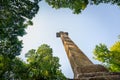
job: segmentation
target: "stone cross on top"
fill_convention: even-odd
[[[78,47],[69,37],[68,34],[68,32],[65,32],[61,31],[57,33],[56,32],[56,36],[61,38],[63,44],[67,55],[71,65],[74,75],[74,79],[79,79],[80,75],[84,73],[88,73],[99,72],[108,72],[108,70],[104,67],[101,65],[96,65],[91,62],[88,58]]]

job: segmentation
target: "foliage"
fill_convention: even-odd
[[[0,54],[8,56],[11,58],[13,58],[18,55],[20,55],[20,53],[22,46],[22,40],[21,42],[18,38],[18,36],[24,36],[22,35],[26,34],[25,29],[28,25],[32,24],[31,18],[32,19],[34,17],[38,10],[39,9],[38,4],[38,0],[33,0],[33,2],[29,0],[0,0],[0,52],[1,50]]]
[[[115,44],[109,49],[111,50],[108,49],[106,45],[102,44],[96,45],[96,49],[95,47],[94,52],[95,57],[94,58],[99,61],[105,64],[105,65],[109,70],[117,72],[118,71],[120,71],[120,41],[119,41],[115,42]]]
[[[59,62],[59,58],[58,57],[54,57],[52,54],[52,50],[48,45],[44,44],[40,46],[37,51],[33,49],[30,50],[26,55],[29,66],[29,75],[31,78],[29,79],[34,80],[47,80],[45,79],[50,80],[66,80],[65,76],[64,76],[59,68],[60,66]]]
[[[8,58],[10,57],[5,57],[2,55],[0,55],[0,80],[66,80],[65,76],[64,76],[59,68],[60,66],[59,62],[59,58],[58,57],[54,57],[52,54],[52,50],[48,45],[44,44],[40,46],[37,51],[33,49],[30,50],[26,55],[28,63],[23,62],[20,58],[17,57],[13,59]]]
[[[19,58],[15,58],[12,62],[12,71],[14,74],[14,79],[15,79],[18,80],[16,79],[21,80],[28,80],[28,76],[29,78],[28,73],[28,65]]]
[[[0,66],[0,80],[27,80],[28,75],[27,74],[27,65],[22,61],[18,58],[12,59],[12,61],[9,57],[5,57],[1,55],[0,58],[0,63],[1,61]]]
[[[91,4],[96,5],[101,4],[99,3],[104,3],[117,5],[120,6],[120,0],[46,0],[47,3],[54,8],[58,9],[61,8],[68,8],[72,10],[73,10],[74,13],[78,14],[87,7],[87,5]]]
[[[18,70],[16,70],[20,68],[20,66],[24,70],[23,66],[24,68],[23,62],[17,59],[16,60],[16,56],[20,55],[20,52],[22,48],[22,40],[21,42],[18,38],[18,36],[22,36],[26,34],[25,29],[26,29],[28,25],[32,25],[32,21],[31,20],[35,15],[38,11],[39,7],[38,6],[38,2],[41,0],[0,0],[0,80],[9,80],[14,78],[14,80],[17,73],[17,71],[19,75],[20,73],[20,71]],[[23,70],[21,69],[20,69],[21,71]],[[16,68],[14,67],[17,67],[17,69]],[[19,63],[16,63],[17,62]],[[18,67],[19,65],[19,68]]]
[[[2,55],[0,55],[0,80],[4,80],[4,78],[5,72],[10,70],[9,65],[11,64],[11,60],[7,57],[5,57]]]
[[[54,8],[58,9],[61,8],[69,8],[75,12],[73,13],[77,13],[77,14],[81,12],[81,10],[84,10],[88,4],[88,0],[46,0],[46,2]]]
[[[103,3],[107,3],[116,5],[120,6],[120,1],[118,0],[91,0],[93,3],[99,5],[97,4]]]

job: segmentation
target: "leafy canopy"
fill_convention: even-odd
[[[38,3],[40,1],[36,0],[31,0],[33,1],[29,0],[0,0],[0,52],[1,50],[0,54],[7,56],[11,57],[9,58],[14,58],[15,56],[20,55],[20,53],[22,46],[22,40],[21,42],[18,38],[18,36],[24,36],[22,35],[26,34],[25,29],[28,25],[32,25],[32,21],[31,20],[35,15],[38,11],[39,8]]]
[[[48,45],[44,44],[42,45],[36,50],[33,49],[29,50],[29,51],[26,55],[29,66],[29,75],[31,79],[32,80],[41,80],[39,79],[43,80],[47,80],[45,79],[50,80],[66,80],[65,76],[64,76],[59,68],[60,66],[59,62],[59,58],[58,57],[54,57],[52,53],[52,47],[51,49]]]
[[[88,6],[86,5],[92,4],[93,5],[97,5],[101,3],[113,4],[116,5],[120,6],[120,0],[45,0],[48,4],[54,8],[58,9],[61,8],[68,8],[72,10],[74,10],[72,11],[76,14],[78,14],[82,11]]]
[[[23,68],[24,71],[24,68],[23,67],[24,67],[24,65],[22,65],[23,64],[22,61],[18,60],[18,59],[16,59],[16,56],[20,55],[20,53],[22,48],[22,41],[21,41],[18,39],[19,36],[21,36],[21,37],[26,34],[26,32],[25,29],[27,28],[28,25],[32,25],[32,21],[31,20],[35,16],[35,14],[37,14],[39,8],[38,3],[40,0],[0,0],[0,80],[13,80],[13,79],[16,79],[16,75],[22,73],[19,70],[21,70],[22,71],[22,69],[20,69],[20,67]],[[18,64],[14,62],[21,62],[20,64]],[[21,80],[19,78],[20,78],[20,75],[19,75],[19,78],[17,77],[17,79]],[[14,67],[17,67],[17,68],[14,68]],[[16,69],[19,69],[19,70]],[[15,65],[13,66],[13,65]],[[19,66],[19,68],[18,67]],[[22,79],[23,80],[23,79]]]
[[[103,63],[104,63],[105,66],[111,71],[115,71],[116,72],[120,71],[120,41],[118,41],[114,43],[110,49],[108,49],[106,45],[102,44],[96,45],[95,49],[94,50],[94,56],[95,54],[94,58],[99,61]]]

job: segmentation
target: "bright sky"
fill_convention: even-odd
[[[43,1],[39,3],[40,7],[40,9],[38,13],[33,20],[34,25],[33,26],[29,26],[26,31],[29,33],[22,38],[24,45],[23,43],[24,49],[23,47],[22,53],[20,57],[23,59],[25,59],[24,55],[31,49],[37,49],[41,44],[45,43],[49,45],[53,50],[53,55],[59,57],[62,71],[66,77],[71,78],[73,78],[73,73],[67,57],[62,43],[60,39],[58,38],[56,38],[56,32],[63,31],[68,32],[69,34],[69,36],[78,46],[89,58],[89,59],[96,64],[100,63],[96,61],[93,58],[93,51],[95,47],[95,45],[100,43],[104,43],[109,47],[116,41],[118,40],[118,36],[120,33],[120,8],[116,6],[110,5],[104,5],[102,4],[98,6],[89,5],[81,14],[77,15],[78,14],[73,14],[71,10],[67,9],[60,9],[56,10],[47,5],[44,1]]]

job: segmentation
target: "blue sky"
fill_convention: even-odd
[[[21,38],[23,40],[23,44],[24,48],[23,47],[22,53],[20,57],[23,59],[25,59],[24,55],[31,49],[37,49],[40,45],[44,43],[50,45],[50,46],[53,50],[53,55],[59,57],[60,59],[61,69],[63,73],[64,73],[66,77],[73,78],[73,73],[67,57],[62,43],[60,39],[58,38],[56,38],[56,32],[63,31],[68,32],[69,34],[69,36],[78,46],[89,58],[93,63],[98,64],[99,62],[93,59],[93,51],[95,47],[95,45],[101,43],[105,43],[108,47],[108,48],[118,40],[118,36],[120,33],[120,9],[119,7],[107,4],[100,4],[99,6],[89,5],[87,7],[81,14],[73,14],[71,10],[67,9],[60,9],[56,10],[47,5],[44,1],[43,1],[39,3],[40,7],[40,9],[38,13],[33,20],[34,25],[32,26],[30,26],[26,29],[27,33],[28,34]]]

